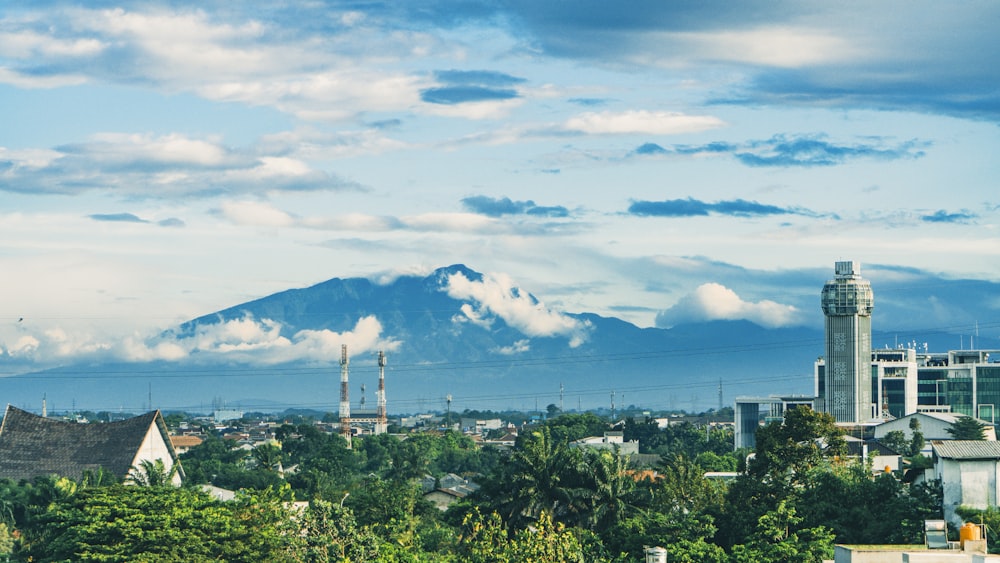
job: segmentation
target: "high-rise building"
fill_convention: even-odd
[[[872,394],[872,368],[871,317],[873,306],[873,294],[870,283],[861,277],[859,263],[851,261],[837,261],[835,265],[835,279],[826,282],[822,291],[821,303],[825,318],[825,367],[818,407],[834,416],[836,422],[857,423],[869,421],[876,417]]]

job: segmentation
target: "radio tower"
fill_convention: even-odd
[[[346,343],[342,347],[342,351],[340,363],[341,367],[341,393],[339,409],[341,435],[347,440],[348,448],[351,447],[350,407],[349,401],[348,376],[348,369],[349,363]]]
[[[387,422],[386,401],[384,375],[386,363],[386,358],[383,351],[379,351],[378,355],[379,377],[379,381],[377,393],[377,419],[375,427],[375,434],[383,434],[387,432]]]

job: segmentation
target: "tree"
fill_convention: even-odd
[[[577,537],[562,524],[554,523],[550,515],[545,512],[541,513],[532,528],[519,530],[513,538],[509,538],[499,515],[492,513],[487,516],[482,515],[477,509],[467,515],[463,523],[457,553],[461,561],[469,563],[518,563],[528,561],[535,563],[580,563],[593,558],[587,558],[583,547]]]
[[[177,472],[179,466],[175,463],[168,471],[163,460],[159,458],[155,460],[141,460],[139,466],[133,466],[130,471],[126,481],[144,487],[159,487],[172,485],[172,481]]]
[[[40,561],[201,561],[216,560],[239,561],[295,561],[300,540],[277,492],[240,496],[236,501],[223,503],[198,490],[172,487],[141,487],[114,485],[107,487],[88,489],[56,502],[30,517],[23,528],[19,555],[22,559]]]
[[[754,531],[765,514],[776,509],[782,502],[793,501],[795,496],[808,482],[813,469],[828,464],[828,460],[846,453],[846,443],[831,414],[817,412],[804,406],[787,410],[783,422],[774,422],[758,430],[756,436],[757,447],[753,457],[748,462],[747,471],[739,476],[728,488],[725,504],[718,511],[719,541],[726,547],[744,543]]]
[[[802,519],[797,517],[795,509],[782,500],[775,509],[764,514],[758,521],[757,527],[747,542],[734,547],[732,553],[732,563],[782,562],[787,563],[820,563],[826,559],[832,559],[834,544],[834,534],[825,528],[821,527],[803,529],[798,527]]]
[[[251,455],[253,459],[256,463],[258,468],[269,471],[280,471],[282,468],[283,455],[280,447],[270,443],[265,443],[257,446],[252,450]]]
[[[523,527],[537,519],[543,512],[547,512],[555,519],[566,517],[572,512],[573,488],[581,485],[580,469],[583,460],[581,451],[556,438],[548,426],[543,426],[529,434],[521,435],[507,462],[500,464],[484,482],[476,497],[483,500],[489,512],[498,512],[507,523],[517,528]]]
[[[946,432],[955,440],[985,440],[985,426],[977,419],[970,416],[958,416],[955,421],[946,428]]]
[[[909,457],[919,456],[925,444],[925,439],[924,435],[921,431],[920,421],[915,417],[910,420],[909,427],[911,431],[911,435],[909,451],[907,452]]]

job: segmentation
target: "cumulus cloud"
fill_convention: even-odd
[[[361,186],[312,167],[302,160],[287,156],[259,154],[252,150],[236,151],[209,139],[194,139],[175,134],[159,136],[145,135],[98,134],[86,142],[61,146],[51,151],[4,152],[5,166],[0,169],[0,191],[46,194],[76,194],[86,191],[107,191],[136,198],[161,198],[203,196],[226,194],[264,194],[279,191],[360,190]]]
[[[470,280],[460,272],[449,275],[443,289],[452,298],[473,301],[462,306],[463,320],[484,326],[490,326],[494,318],[500,319],[508,325],[531,337],[563,337],[569,339],[571,347],[576,347],[586,341],[591,326],[589,322],[585,322],[548,308],[529,294],[522,293],[509,277],[503,274],[486,274],[479,280]]]
[[[678,324],[719,320],[746,320],[767,328],[800,325],[802,313],[798,308],[768,300],[749,302],[744,300],[732,290],[718,283],[707,283],[698,287],[694,292],[683,297],[673,306],[658,314],[656,318],[656,325],[664,329]]]
[[[135,362],[166,361],[231,361],[249,364],[272,365],[296,361],[326,362],[339,355],[341,345],[346,344],[352,352],[359,354],[378,349],[395,351],[401,342],[382,334],[383,327],[375,316],[360,317],[352,329],[341,332],[326,330],[301,330],[288,337],[282,334],[283,327],[279,322],[269,319],[256,319],[249,315],[242,318],[197,326],[192,335],[178,337],[168,331],[149,338],[136,334],[121,338],[102,338],[80,332],[71,333],[59,328],[47,329],[38,334],[22,335],[9,345],[0,344],[0,356],[38,366],[69,361],[122,361]]]

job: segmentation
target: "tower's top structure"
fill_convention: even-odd
[[[853,261],[837,261],[835,265],[835,279],[827,281],[823,288],[821,301],[824,314],[828,316],[871,316],[874,302],[870,282],[861,278],[860,263]]]

